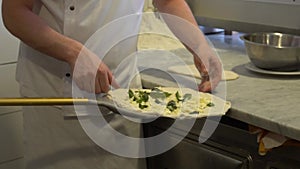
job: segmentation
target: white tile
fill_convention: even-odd
[[[0,151],[0,164],[6,161],[7,161],[23,157],[23,115],[21,111],[16,112],[4,114],[0,114]]]
[[[6,65],[0,65],[0,98],[7,97],[19,97],[19,93],[18,84],[15,79],[15,74],[16,64],[10,64]]]
[[[18,51],[19,41],[18,39],[8,32],[4,25],[2,19],[2,15],[0,11],[0,38],[1,36],[0,45],[0,52],[1,50],[0,59],[0,64],[3,63],[5,63],[15,61],[17,60]],[[0,3],[2,3],[2,0],[0,0]]]

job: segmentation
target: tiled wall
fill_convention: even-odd
[[[17,59],[18,50],[19,40],[9,33],[6,29],[3,24],[1,12],[0,14],[0,51],[0,64],[4,64],[3,63],[16,61]],[[0,5],[2,2],[2,0],[0,0]]]
[[[0,106],[0,165],[0,169],[24,169],[23,162],[23,116],[21,111],[21,107]],[[19,97],[18,85],[15,79],[15,72],[18,50],[19,40],[10,34],[5,28],[2,21],[1,11],[0,14],[0,98],[9,97]],[[0,0],[0,4],[2,4],[2,0]]]
[[[17,84],[15,80],[15,70],[18,52],[19,40],[9,33],[4,26],[2,19],[2,16],[0,11],[0,64],[0,97],[18,96],[18,88]],[[2,0],[0,0],[0,4],[2,4]]]

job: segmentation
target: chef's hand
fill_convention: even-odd
[[[98,56],[86,48],[84,46],[79,55],[76,60],[77,61],[70,64],[73,72],[73,82],[74,80],[79,89],[92,93],[97,93],[95,94],[103,93],[107,93],[112,85],[115,88],[119,88],[119,86],[116,82],[111,72],[105,63],[102,62],[98,57]]]
[[[201,77],[201,82],[198,86],[199,91],[204,92],[209,92],[215,89],[220,81],[222,76],[222,65],[219,59],[208,44],[204,44],[198,48],[197,52],[192,52],[194,56],[194,62],[196,67],[200,73]]]

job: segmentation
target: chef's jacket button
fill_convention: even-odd
[[[69,8],[72,12],[73,10],[74,12],[75,8],[74,6],[70,6]]]
[[[65,75],[66,77],[70,77],[72,75],[70,73],[66,73]]]

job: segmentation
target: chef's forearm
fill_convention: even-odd
[[[164,19],[169,27],[178,38],[187,46],[191,49],[196,50],[201,45],[207,45],[207,43],[204,35],[199,28],[197,23],[188,5],[185,1],[186,0],[153,0],[153,5],[157,8],[164,18]],[[177,20],[176,17],[180,17]],[[188,23],[183,23],[186,22]]]
[[[184,0],[153,0],[153,4],[160,12],[170,14],[177,16],[178,16],[187,20],[192,24],[196,26],[197,26],[197,24],[188,5],[187,4]]]
[[[51,28],[40,18],[35,14],[32,11],[33,0],[2,0],[2,11],[3,21],[6,27],[13,35],[17,37],[22,41],[33,48],[43,53],[45,53],[60,60],[65,61],[70,63],[75,62],[76,58],[80,51],[83,46],[78,42],[62,35]]]

